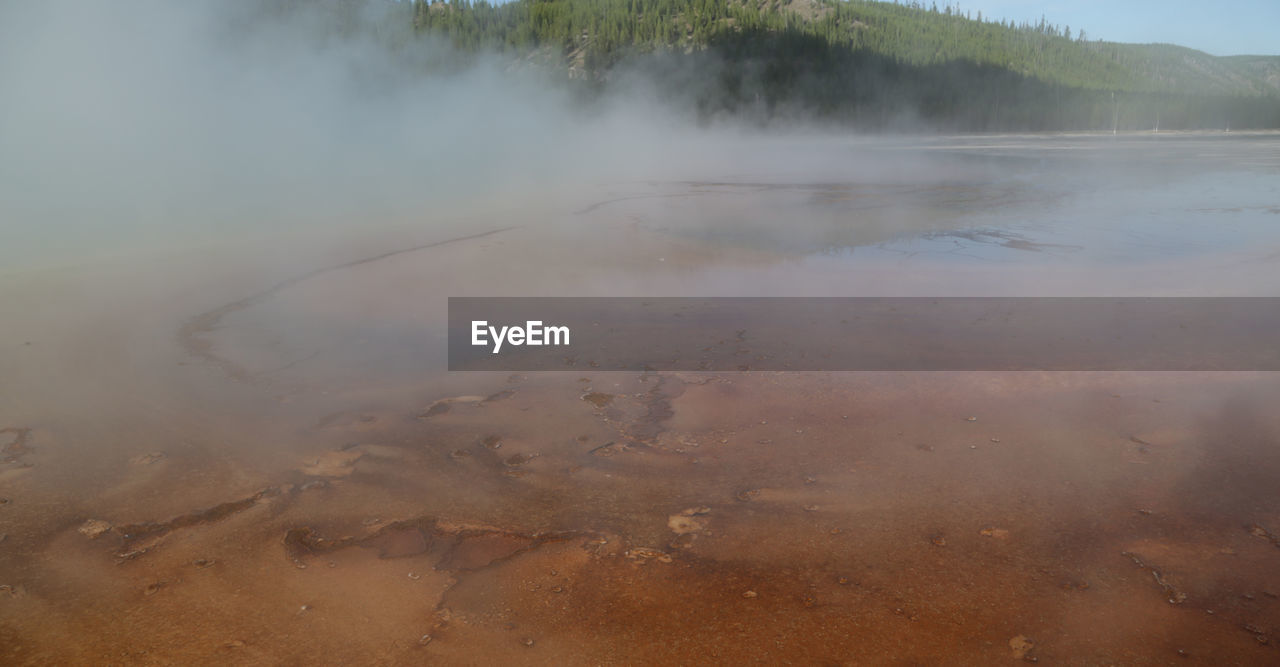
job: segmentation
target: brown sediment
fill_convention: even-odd
[[[1262,661],[1275,648],[1260,641],[1280,617],[1263,591],[1280,589],[1268,566],[1272,546],[1216,515],[1174,513],[1171,481],[1186,480],[1182,492],[1204,494],[1217,480],[1188,476],[1202,455],[1234,471],[1229,453],[1200,448],[1192,414],[1205,380],[1127,384],[1133,401],[1112,397],[1115,380],[1073,383],[1024,375],[893,377],[768,374],[719,378],[604,373],[591,381],[614,394],[612,420],[582,401],[577,378],[533,376],[515,399],[421,423],[410,401],[401,418],[359,422],[360,409],[343,411],[366,443],[323,450],[356,455],[373,446],[388,450],[311,494],[280,485],[164,521],[120,526],[109,534],[129,538],[116,558],[138,564],[78,585],[87,590],[119,584],[127,595],[106,609],[133,608],[155,624],[136,637],[189,627],[163,618],[207,598],[232,609],[281,607],[254,635],[226,618],[193,633],[212,651],[257,651],[265,662],[283,660],[302,640],[338,656],[354,642],[390,664],[500,658],[577,664],[678,661],[693,649],[710,663],[876,661],[886,655],[931,664],[959,655],[974,663],[1009,659],[1009,637],[1035,637],[1031,656],[1046,661],[1126,662],[1129,657],[1173,655],[1178,648],[1237,662]],[[1157,433],[1145,466],[1127,465],[1116,445],[1117,433]],[[380,629],[343,634],[339,624],[364,622],[326,592],[337,587]],[[620,433],[647,433],[653,446],[633,445],[626,456],[598,457]],[[227,549],[231,530],[270,535]],[[697,449],[700,465],[672,456],[678,446]],[[1105,633],[1085,633],[1084,618],[1105,618]],[[1132,553],[1136,568],[1115,567],[1117,552]],[[157,638],[160,655],[191,656]],[[1000,433],[1000,447],[969,448]],[[249,513],[269,496],[289,499]],[[26,628],[23,635],[45,643],[47,634]],[[503,474],[513,467],[529,472],[518,479]],[[165,466],[183,466],[184,458],[170,455]]]

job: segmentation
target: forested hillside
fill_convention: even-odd
[[[565,55],[582,54],[585,68],[594,71],[613,63],[621,53],[676,48],[705,48],[726,32],[789,31],[818,38],[832,46],[875,53],[905,64],[923,66],[964,60],[981,65],[992,65],[1050,82],[1082,87],[1151,92],[1251,94],[1280,94],[1280,57],[1217,57],[1173,45],[1134,45],[1089,41],[1085,27],[1058,26],[1046,21],[1019,25],[932,4],[927,8],[917,2],[903,4],[857,0],[520,0],[500,5],[464,0],[416,0],[413,19],[416,28],[442,31],[461,48],[490,47],[518,52],[537,47],[558,47]]]
[[[571,79],[578,88],[602,94],[644,76],[669,103],[691,107],[704,120],[730,115],[760,122],[814,117],[874,129],[892,128],[908,119],[942,129],[977,130],[1239,129],[1280,127],[1280,56],[1217,57],[1175,45],[1131,45],[1090,40],[1087,26],[1058,26],[1046,20],[1018,25],[936,4],[876,2],[861,0],[518,0],[498,5],[468,0],[417,0],[393,4],[390,0],[327,0],[338,22],[366,16],[375,5],[385,33],[400,41],[433,35],[446,38],[460,53],[498,53],[510,63],[532,64]]]

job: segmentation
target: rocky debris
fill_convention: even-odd
[[[640,564],[645,564],[651,560],[655,560],[662,563],[671,563],[673,559],[671,555],[659,549],[648,547],[634,547],[627,550],[625,554],[628,559]]]
[[[135,456],[130,459],[130,463],[133,465],[149,465],[157,462],[165,458],[166,455],[162,452],[150,452]]]
[[[105,533],[111,530],[112,526],[108,522],[96,519],[87,519],[76,531],[90,539],[96,539]]]
[[[1015,659],[1026,659],[1036,646],[1033,640],[1023,635],[1019,635],[1012,638],[1007,642]]]
[[[986,527],[979,531],[980,535],[997,539],[1007,539],[1009,535],[1009,531],[1005,529],[993,527]]]
[[[1241,627],[1246,631],[1253,635],[1256,641],[1260,644],[1265,645],[1269,645],[1269,638],[1265,630],[1257,626],[1245,623]]]
[[[934,545],[940,547],[946,547],[946,540],[943,534],[939,533],[934,535],[930,537],[930,542]]]
[[[1275,546],[1280,548],[1280,537],[1257,524],[1252,524],[1249,529],[1250,534],[1257,537],[1265,539],[1270,542]]]
[[[1186,601],[1187,597],[1185,593],[1179,590],[1167,581],[1159,570],[1142,561],[1140,557],[1130,552],[1125,551],[1121,554],[1131,559],[1135,565],[1150,572],[1156,582],[1162,589],[1166,595],[1168,600],[1172,604],[1180,604]]]
[[[701,532],[706,529],[706,519],[702,518],[711,512],[709,507],[687,508],[677,514],[670,515],[668,519],[668,527],[677,535],[683,535]]]

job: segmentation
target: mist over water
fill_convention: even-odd
[[[620,146],[587,154],[583,151],[607,138],[630,147],[627,160],[644,159],[645,136],[615,134],[598,119],[588,123],[569,108],[566,97],[530,79],[505,74],[491,61],[446,69],[444,49],[423,38],[397,52],[371,34],[329,35],[321,8],[291,12],[282,17],[247,3],[51,3],[5,3],[0,83],[6,93],[0,135],[6,265],[51,254],[205,242],[233,236],[260,236],[354,225],[353,219],[385,220],[407,215],[447,215],[453,206],[497,193],[524,192],[569,178],[578,179],[613,162]]]
[[[375,32],[378,16],[351,17],[342,31],[317,11],[236,3],[45,3],[0,4],[0,541],[0,663],[381,664],[890,663],[994,664],[1010,660],[1132,664],[1273,662],[1280,623],[1280,506],[1274,496],[1280,388],[1273,373],[604,373],[582,358],[553,373],[445,372],[447,296],[1274,296],[1280,287],[1280,136],[1273,134],[967,135],[861,135],[792,119],[766,127],[697,118],[656,99],[641,70],[592,101],[533,65],[490,56],[470,61],[425,38]],[[766,353],[746,330],[722,344],[745,356]]]

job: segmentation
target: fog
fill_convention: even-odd
[[[623,159],[632,164],[660,151],[652,139],[666,128],[645,109],[629,109],[626,122],[616,116],[585,118],[573,112],[562,92],[539,85],[537,78],[504,75],[499,62],[487,60],[431,74],[424,70],[448,55],[424,38],[399,54],[362,31],[347,37],[325,36],[319,17],[302,9],[287,18],[259,16],[245,3],[130,2],[115,3],[4,3],[0,16],[0,188],[0,218],[6,240],[0,260],[6,268],[68,253],[109,252],[142,245],[163,246],[384,221],[411,214],[425,220],[486,194],[523,192],[607,172]]]

